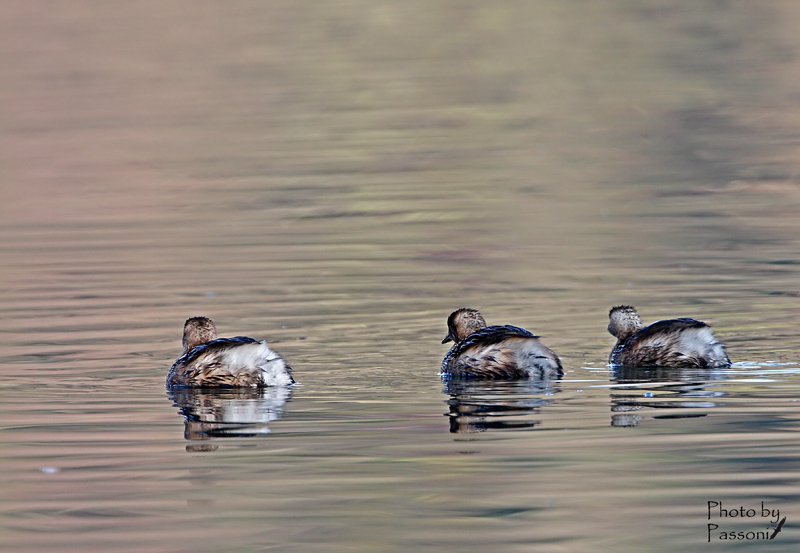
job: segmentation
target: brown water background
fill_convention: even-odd
[[[800,355],[800,4],[779,1],[343,2],[27,2],[8,0],[0,6],[0,537],[3,552],[120,552],[667,551],[790,551],[800,545],[799,421]],[[214,318],[221,334],[262,337],[291,361],[300,384],[287,394],[166,394],[163,378],[179,351],[182,321],[200,313]],[[568,373],[561,382],[445,386],[438,376],[447,313],[462,305],[480,308],[489,322],[529,327],[561,356]],[[710,322],[735,363],[731,370],[632,375],[611,372],[605,364],[613,340],[605,330],[610,305],[634,303],[646,321],[689,315]],[[776,539],[707,543],[708,521],[727,531],[771,530],[776,524],[761,518],[707,520],[708,500],[733,508],[778,508],[787,521]]]

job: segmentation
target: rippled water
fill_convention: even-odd
[[[800,233],[798,9],[788,4],[663,1],[647,3],[580,2],[562,3],[269,2],[67,3],[6,2],[0,24],[2,39],[0,205],[0,364],[0,540],[3,551],[477,551],[789,551],[800,543],[798,390],[800,386]],[[446,316],[461,305],[479,308],[490,322],[526,326],[561,356],[567,375],[557,382],[442,382],[438,375]],[[167,392],[163,379],[178,353],[184,318],[201,314],[213,317],[221,334],[264,338],[290,361],[299,384],[290,390]],[[605,330],[610,305],[634,303],[646,322],[678,315],[711,322],[735,364],[720,371],[612,371],[605,365],[613,340]],[[773,532],[779,522],[760,509],[779,509],[786,522],[774,539],[719,541],[719,532]],[[758,511],[753,517],[721,518],[708,502]]]

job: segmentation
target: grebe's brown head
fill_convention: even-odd
[[[624,305],[612,307],[609,313],[609,320],[608,331],[620,341],[624,340],[642,328],[642,322],[634,306]]]
[[[216,328],[213,322],[208,317],[193,317],[186,320],[184,327],[183,338],[183,342],[184,354],[195,347],[217,338]]]
[[[450,314],[447,321],[448,333],[442,341],[443,344],[453,340],[457,344],[468,336],[486,326],[485,320],[477,310],[466,308],[461,308]]]

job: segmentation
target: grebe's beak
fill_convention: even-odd
[[[441,343],[444,344],[448,342],[452,341],[451,335],[448,333],[442,341]]]

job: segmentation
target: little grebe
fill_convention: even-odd
[[[166,383],[168,387],[257,387],[290,385],[294,383],[290,368],[282,357],[270,349],[265,342],[242,336],[231,338],[217,338],[216,329],[212,321],[205,317],[194,317],[185,321],[183,339],[184,354],[170,367]]]
[[[461,308],[450,314],[447,321],[448,333],[442,343],[453,341],[454,345],[444,357],[441,370],[443,375],[462,378],[504,379],[547,378],[561,376],[563,372],[559,358],[554,352],[542,344],[536,336],[524,329],[508,325],[486,326],[485,320],[476,309]]]
[[[708,324],[689,318],[681,318],[658,321],[643,328],[641,319],[633,306],[623,305],[612,308],[609,313],[608,331],[618,339],[610,355],[608,364],[621,366],[642,367],[650,366],[715,368],[731,366],[724,345],[715,338]]]

